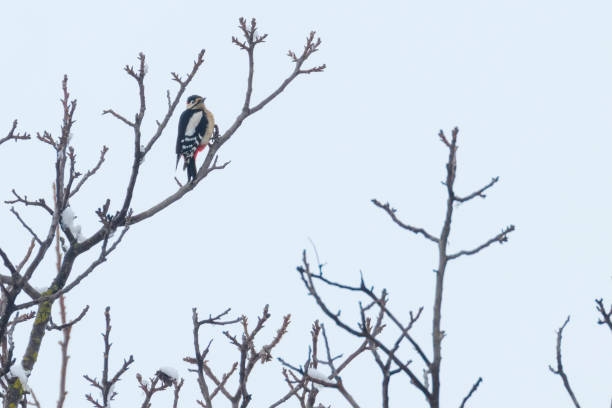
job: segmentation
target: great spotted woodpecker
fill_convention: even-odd
[[[188,183],[196,178],[196,167],[195,160],[198,153],[204,149],[211,139],[215,125],[212,113],[205,107],[204,102],[205,98],[198,95],[192,95],[187,100],[186,110],[181,115],[179,121],[177,142],[176,147],[177,161],[176,163],[177,167],[181,156],[184,158],[184,164],[183,169],[187,169]]]

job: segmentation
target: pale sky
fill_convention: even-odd
[[[501,181],[482,199],[457,207],[450,240],[452,249],[472,248],[510,224],[517,226],[508,243],[453,262],[447,272],[443,313],[443,406],[457,407],[478,376],[485,380],[468,405],[472,407],[571,407],[560,378],[547,370],[555,358],[555,332],[569,313],[571,320],[564,333],[564,363],[575,393],[585,407],[609,406],[612,386],[609,329],[596,324],[595,298],[612,299],[610,243],[612,68],[610,2],[601,1],[327,2],[316,0],[307,2],[86,2],[13,2],[0,5],[1,70],[0,137],[19,119],[19,130],[60,132],[62,75],[69,74],[69,89],[78,102],[73,141],[82,170],[94,165],[102,145],[111,147],[103,169],[71,204],[87,235],[98,227],[94,211],[109,197],[117,205],[129,178],[132,133],[124,124],[100,113],[110,107],[132,118],[138,103],[136,84],[121,68],[136,64],[139,51],[146,53],[148,66],[145,141],[165,112],[167,88],[176,91],[169,72],[188,73],[199,50],[206,48],[205,63],[186,93],[204,96],[222,131],[233,122],[243,103],[247,65],[246,54],[231,44],[240,16],[257,18],[260,29],[270,37],[257,49],[253,100],[267,96],[293,69],[286,50],[300,51],[310,30],[317,30],[324,43],[307,65],[328,64],[324,73],[300,77],[278,98],[248,120],[220,152],[220,160],[232,160],[225,170],[213,173],[183,200],[130,230],[116,253],[68,296],[69,315],[76,316],[87,303],[92,308],[72,333],[67,407],[88,406],[83,394],[93,392],[81,375],[101,376],[103,311],[109,304],[113,320],[111,370],[116,370],[130,353],[137,360],[118,386],[117,407],[142,404],[134,373],[150,376],[161,366],[175,366],[185,379],[180,406],[196,406],[197,384],[182,357],[192,354],[191,307],[205,317],[231,307],[234,315],[247,314],[252,323],[267,303],[273,315],[262,340],[271,338],[287,312],[293,321],[274,355],[301,365],[306,359],[313,319],[325,321],[335,352],[349,354],[358,343],[323,317],[295,272],[304,248],[313,253],[308,237],[315,242],[329,278],[356,285],[362,270],[367,283],[389,290],[393,312],[407,320],[409,311],[425,305],[424,316],[412,331],[429,353],[436,247],[397,226],[369,200],[390,201],[401,219],[439,234],[445,205],[442,181],[447,151],[437,138],[438,129],[460,128],[457,193],[470,193],[498,175]],[[0,195],[6,201],[13,187],[30,198],[51,197],[53,152],[39,141],[0,145]],[[177,114],[143,165],[134,203],[135,211],[145,209],[176,190],[174,166]],[[30,382],[45,408],[57,403],[59,368],[59,333],[48,334]],[[362,355],[342,379],[361,407],[380,407],[380,374],[369,355]],[[257,367],[250,382],[254,408],[266,407],[287,391],[277,361]],[[0,213],[0,246],[16,259],[25,251],[30,238],[6,207]],[[209,362],[220,376],[238,356],[219,332],[203,330],[202,343],[215,336]],[[421,394],[403,376],[392,379],[392,406],[426,406]],[[331,306],[342,309],[345,320],[357,324],[356,299],[342,292],[326,292]],[[48,221],[38,210],[23,208],[20,213],[43,232]],[[337,408],[348,405],[332,391],[322,391],[319,401]],[[32,281],[47,286],[54,272],[51,259]],[[169,406],[171,392],[154,398],[153,407]],[[27,325],[18,335],[17,356],[22,356]],[[74,273],[88,265],[82,259]]]

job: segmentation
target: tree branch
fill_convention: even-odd
[[[21,203],[27,206],[35,206],[43,208],[45,211],[51,215],[55,212],[47,205],[44,199],[40,199],[36,201],[31,201],[27,199],[27,196],[22,197],[16,193],[16,192],[13,188],[12,192],[16,199],[14,200],[7,200],[3,203],[10,204]]]
[[[476,197],[486,198],[486,195],[483,193],[490,188],[496,183],[499,181],[499,177],[495,177],[493,178],[492,178],[491,182],[486,185],[482,188],[472,193],[465,197],[460,197],[456,196],[455,195],[454,200],[462,203],[470,200]]]
[[[556,353],[557,368],[556,369],[549,365],[550,371],[555,374],[560,376],[562,378],[563,384],[567,392],[571,398],[576,408],[581,408],[572,390],[568,379],[563,367],[562,360],[561,347],[562,337],[563,331],[565,327],[569,322],[571,316],[568,316],[564,323],[557,332]]]
[[[12,212],[22,225],[33,237],[36,242],[40,245],[42,245],[42,242],[37,235],[25,222],[14,208],[15,207],[11,207],[10,211]]]
[[[377,347],[384,351],[387,355],[391,357],[396,365],[402,369],[409,377],[411,381],[425,396],[428,401],[431,395],[429,391],[407,365],[396,357],[394,353],[384,344],[369,333],[363,328],[356,330],[345,323],[339,318],[339,313],[332,313],[320,296],[313,283],[313,276],[309,269],[309,265],[306,259],[306,254],[304,250],[302,259],[303,265],[297,268],[302,280],[308,291],[312,295],[322,311],[340,327],[354,336],[368,339]],[[365,289],[364,285],[361,286]]]
[[[372,203],[386,212],[397,225],[418,235],[419,233],[432,242],[439,243],[439,238],[436,237],[429,233],[425,230],[421,228],[414,227],[410,225],[406,224],[399,220],[395,214],[396,209],[392,208],[389,203],[385,203],[384,205],[375,199],[371,199]]]
[[[106,109],[108,110],[104,110],[102,114],[104,115],[106,114],[110,114],[119,120],[123,122],[127,125],[134,128],[135,124],[113,110],[111,109]]]
[[[502,244],[508,241],[508,234],[514,231],[516,226],[511,225],[506,227],[503,231],[479,246],[471,250],[463,250],[456,253],[448,255],[446,259],[451,260],[457,258],[464,255],[472,255],[477,253],[486,248],[492,244],[498,242]]]
[[[610,310],[608,311],[607,312],[603,302],[603,297],[602,299],[598,299],[595,301],[597,305],[597,311],[601,314],[602,318],[597,323],[601,325],[606,324],[611,331],[612,329],[612,305],[610,306]]]
[[[65,311],[64,313],[64,317],[62,317],[62,324],[56,325],[53,321],[51,317],[50,317],[48,325],[47,330],[55,330],[62,331],[66,329],[70,328],[75,324],[79,322],[86,314],[89,309],[89,305],[86,306],[81,312],[78,317],[69,322],[65,322]],[[64,298],[60,295],[60,299]],[[63,301],[60,302],[63,303]]]
[[[105,160],[105,156],[108,151],[109,150],[107,146],[103,146],[103,147],[100,153],[100,157],[96,165],[84,175],[76,186],[73,190],[69,192],[69,197],[73,197],[80,189],[86,181],[98,171]]]
[[[18,121],[15,119],[13,122],[12,126],[7,136],[0,138],[0,145],[9,140],[15,140],[13,141],[22,140],[26,140],[31,138],[31,136],[27,133],[15,133],[15,131],[17,127]]]
[[[121,376],[127,371],[134,360],[131,354],[128,360],[124,360],[122,367],[109,380],[109,363],[110,349],[112,345],[110,342],[111,321],[110,314],[110,307],[105,307],[105,331],[102,335],[104,340],[103,367],[102,374],[102,379],[99,383],[96,378],[92,378],[85,374],[84,377],[90,384],[92,386],[99,389],[101,393],[102,399],[101,403],[96,400],[89,394],[86,395],[86,399],[92,403],[95,407],[100,408],[108,407],[117,394],[114,390],[114,385],[119,381]],[[152,388],[155,387],[153,383]]]
[[[459,408],[464,408],[466,403],[469,399],[474,393],[478,388],[482,381],[482,377],[479,377],[475,384],[473,385],[471,389],[467,395],[463,400]]]

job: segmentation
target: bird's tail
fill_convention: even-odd
[[[175,170],[178,168],[178,164],[181,156],[180,154],[177,154],[177,159],[176,163]]]
[[[195,158],[193,157],[189,157],[191,158],[188,158],[186,163],[188,179],[188,183],[195,179],[196,175],[196,169]]]

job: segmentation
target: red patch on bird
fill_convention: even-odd
[[[197,157],[197,155],[200,151],[204,150],[207,145],[206,144],[204,145],[199,145],[194,154],[194,161]]]

